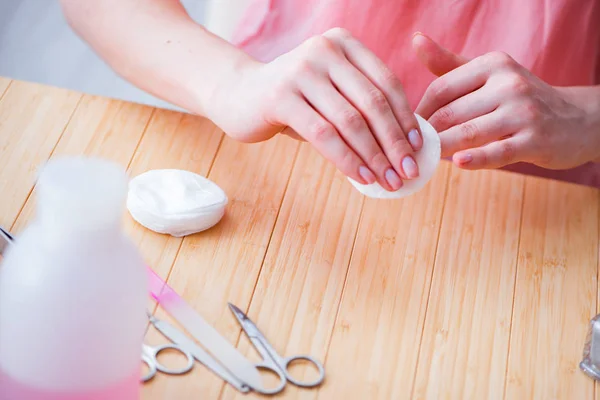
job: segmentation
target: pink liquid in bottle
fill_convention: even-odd
[[[137,400],[140,396],[140,376],[137,372],[127,379],[108,387],[97,390],[88,390],[84,392],[65,392],[53,391],[24,384],[13,379],[9,376],[4,371],[0,370],[0,400]]]

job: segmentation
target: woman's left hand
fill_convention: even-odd
[[[471,60],[465,59],[442,48],[430,39],[418,33],[413,40],[414,47],[421,60],[439,77],[429,86],[416,110],[417,114],[428,120],[441,136],[443,158],[452,156],[454,163],[463,169],[485,169],[498,168],[518,162],[526,162],[550,169],[568,169],[600,158],[600,131],[590,121],[590,113],[575,88],[559,88],[548,85],[507,55],[500,52],[489,53]]]

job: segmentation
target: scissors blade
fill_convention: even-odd
[[[262,357],[264,362],[283,373],[285,372],[283,360],[254,323],[249,319],[247,315],[236,306],[230,303],[227,303],[230,309],[238,320],[249,339],[255,348]]]
[[[264,337],[255,324],[249,319],[247,315],[236,306],[230,303],[227,303],[230,309],[236,318],[239,322],[249,338],[262,338]]]
[[[202,348],[184,334],[178,330],[172,325],[166,321],[158,319],[150,314],[149,318],[150,322],[166,337],[181,348],[188,352],[197,360],[233,386],[241,392],[248,392],[249,388],[240,380],[230,373],[219,363],[213,358]]]
[[[257,387],[251,387],[257,392],[265,394],[274,394],[280,392],[285,386],[288,377],[285,360],[281,357],[267,340],[254,323],[249,319],[247,315],[236,306],[230,303],[227,303],[230,309],[241,325],[249,340],[263,359],[261,367],[271,370],[280,377],[280,386],[270,389],[264,388],[263,386]]]
[[[13,236],[1,227],[0,228],[0,255],[4,255],[4,254],[8,248],[14,241],[14,240]]]

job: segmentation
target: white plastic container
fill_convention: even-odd
[[[122,219],[125,208],[128,181],[124,170],[117,165],[99,159],[66,158],[49,162],[42,171],[37,184],[37,217],[17,238],[0,265],[0,400],[23,400],[130,400],[139,398],[141,369],[140,364],[142,343],[147,320],[145,312],[148,296],[147,274],[143,260],[122,230]]]

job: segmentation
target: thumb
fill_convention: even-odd
[[[418,57],[433,74],[440,76],[468,62],[469,60],[442,47],[430,38],[422,33],[418,32],[413,35],[412,46]]]

